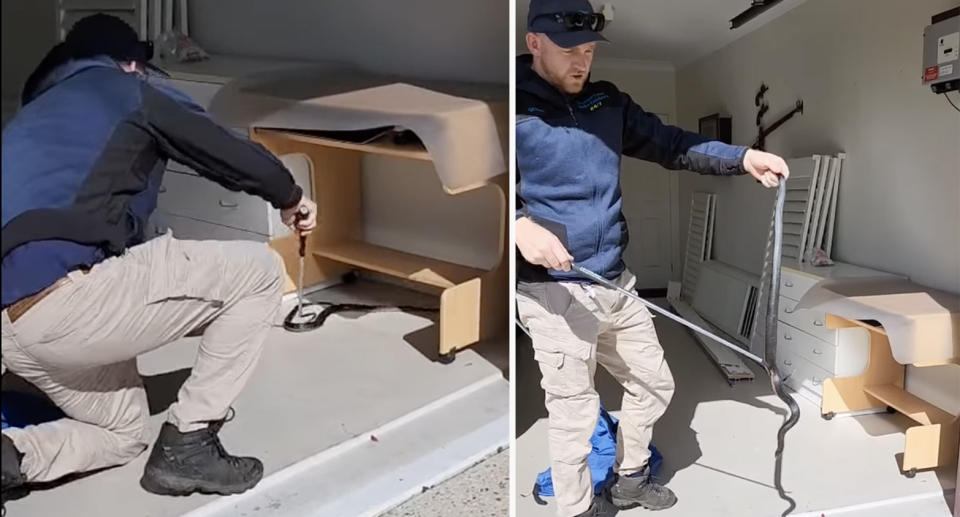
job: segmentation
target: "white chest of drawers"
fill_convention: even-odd
[[[887,273],[844,263],[837,263],[827,267],[813,267],[809,265],[784,265],[781,274],[777,345],[777,365],[782,374],[786,376],[786,384],[803,396],[819,406],[821,398],[823,381],[828,378],[854,375],[862,371],[867,364],[869,336],[865,329],[857,328],[830,329],[825,327],[825,313],[794,308],[797,303],[807,291],[819,281],[829,278],[891,276]]]
[[[263,199],[240,192],[230,191],[205,178],[187,166],[172,161],[168,163],[158,199],[158,206],[148,226],[148,233],[156,235],[171,231],[180,239],[247,240],[262,242],[289,234],[289,230],[280,222],[278,211]],[[156,63],[171,75],[170,84],[187,95],[202,108],[208,109],[213,98],[224,85],[235,78],[261,71],[292,66],[296,63],[279,60],[262,60],[223,56],[214,56],[210,61],[197,63]],[[311,198],[310,171],[302,169],[297,159],[290,163],[284,161],[304,191]],[[250,128],[231,128],[240,138],[248,138]]]

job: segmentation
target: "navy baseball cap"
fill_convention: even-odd
[[[527,23],[528,32],[544,33],[556,44],[564,48],[569,48],[595,41],[609,41],[600,34],[605,22],[603,15],[595,12],[588,0],[531,0],[528,12]]]

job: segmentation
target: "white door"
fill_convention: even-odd
[[[623,211],[630,234],[630,240],[624,254],[624,261],[637,277],[637,289],[654,289],[665,288],[672,277],[673,252],[672,193],[671,182],[675,182],[678,171],[669,171],[656,164],[624,156],[621,169],[621,186],[623,197]],[[669,115],[657,114],[664,123],[669,123]]]

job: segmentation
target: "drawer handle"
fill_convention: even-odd
[[[792,287],[795,285],[790,281],[785,279],[784,286],[790,288],[788,287]]]
[[[785,333],[784,336],[785,340],[792,340],[792,335],[788,334],[790,333]]]
[[[824,326],[824,324],[822,321],[816,320],[814,321],[814,325],[820,327]]]
[[[818,386],[822,384],[822,379],[818,379],[820,378],[814,376],[813,378],[812,376],[812,381],[813,385]]]
[[[167,188],[165,186],[161,186],[159,189],[159,193],[162,194],[166,192],[167,192]]]
[[[220,200],[218,201],[220,207],[227,208],[234,208],[238,207],[238,203],[231,203]]]
[[[785,308],[785,313],[790,314],[791,314],[794,312],[794,308],[790,307],[791,308]]]
[[[792,366],[792,361],[788,360],[784,360],[784,364],[787,366]]]
[[[815,348],[812,350],[813,354],[817,355],[821,355],[824,353],[820,350]]]

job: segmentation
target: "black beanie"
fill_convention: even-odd
[[[86,58],[98,55],[106,55],[118,61],[135,61],[144,63],[152,59],[152,45],[148,42],[140,41],[136,32],[124,21],[114,16],[100,13],[86,17],[76,22],[67,35],[64,41],[67,53],[74,59]]]
[[[117,61],[127,62],[134,61],[145,64],[153,57],[153,47],[149,41],[140,41],[134,29],[121,19],[111,15],[99,13],[83,18],[75,23],[62,42],[53,47],[27,79],[21,95],[21,104],[25,105],[35,97],[41,82],[55,69],[69,60],[93,57],[99,55],[106,55]]]

